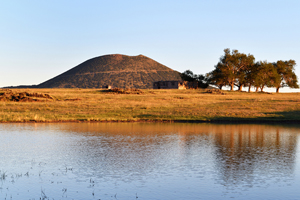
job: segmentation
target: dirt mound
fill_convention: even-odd
[[[37,86],[39,88],[102,88],[103,85],[108,85],[119,88],[128,88],[149,89],[153,89],[153,82],[160,81],[176,80],[181,81],[180,73],[171,69],[164,65],[163,65],[152,59],[142,55],[136,56],[130,56],[118,54],[112,54],[110,55],[105,55],[90,59],[55,77],[42,83]]]
[[[141,90],[137,89],[124,89],[118,88],[114,88],[112,89],[106,90],[107,93],[111,93],[122,94],[142,94],[145,93]]]
[[[43,102],[41,101],[55,100],[51,96],[47,94],[37,93],[19,92],[21,93],[15,92],[14,92],[11,90],[2,90],[4,91],[0,91],[0,101],[6,101],[23,102]]]

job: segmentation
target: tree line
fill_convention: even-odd
[[[295,88],[299,88],[298,83],[297,77],[294,71],[296,64],[295,60],[282,61],[284,60],[279,60],[276,62],[271,63],[266,61],[261,61],[255,62],[255,58],[253,55],[249,54],[240,53],[236,50],[224,49],[224,55],[220,57],[219,62],[215,65],[215,69],[205,75],[195,75],[189,70],[187,70],[181,74],[182,79],[188,81],[198,81],[200,87],[206,88],[209,84],[217,86],[220,90],[224,86],[230,86],[230,90],[234,90],[234,86],[238,87],[238,91],[241,91],[243,87],[248,87],[250,93],[251,87],[255,87],[257,91],[262,91],[266,87],[275,87],[278,94],[280,88],[285,87]]]

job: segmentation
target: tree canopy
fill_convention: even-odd
[[[276,62],[278,63],[273,63],[274,66],[277,72],[277,79],[275,83],[274,82],[274,87],[276,87],[276,91],[277,93],[279,92],[279,88],[289,86],[287,87],[294,88],[299,88],[297,77],[295,73],[294,72],[294,67],[296,66],[296,62],[294,60],[284,61],[280,60]]]
[[[220,57],[219,62],[215,65],[215,69],[210,72],[206,74],[208,84],[209,83],[218,86],[221,90],[223,86],[230,86],[230,89],[233,90],[235,85],[239,89],[237,90],[241,91],[243,87],[249,87],[249,93],[252,86],[256,87],[256,92],[260,88],[261,91],[263,91],[264,87],[275,87],[277,92],[279,92],[279,88],[284,87],[299,88],[298,84],[297,77],[294,71],[294,67],[296,66],[296,62],[294,60],[284,61],[280,60],[275,63],[269,63],[266,61],[261,61],[255,62],[255,58],[253,55],[249,54],[240,53],[236,50],[224,49],[224,55]]]
[[[198,75],[193,73],[191,70],[187,70],[185,71],[180,75],[182,79],[182,80],[192,82],[197,82],[198,87],[203,88],[207,88],[208,86],[208,84],[205,76],[201,74]]]

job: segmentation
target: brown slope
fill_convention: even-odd
[[[129,56],[117,54],[111,54],[90,59],[67,71],[66,72],[38,85],[39,88],[98,88],[104,85],[112,85],[113,87],[128,88],[152,88],[153,81],[174,80],[181,80],[179,73],[143,55],[135,56]]]

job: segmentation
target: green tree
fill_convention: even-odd
[[[221,90],[223,86],[227,85],[227,78],[226,76],[218,66],[215,66],[215,69],[212,71],[206,74],[206,78],[208,83],[216,86]]]
[[[208,86],[207,80],[205,76],[200,74],[199,75],[195,74],[190,70],[187,70],[182,73],[181,72],[181,76],[182,80],[192,82],[197,82],[198,87],[203,88],[207,88]]]
[[[242,88],[247,85],[247,69],[248,67],[245,68],[245,69],[238,72],[237,75],[237,84],[234,85],[238,87],[238,91],[242,91]]]
[[[291,88],[299,88],[297,77],[295,73],[294,72],[294,67],[296,66],[296,62],[294,60],[284,61],[280,60],[273,64],[274,65],[278,75],[274,85],[275,88],[276,86],[276,93],[279,93],[279,89],[282,87],[286,87],[287,86]]]
[[[260,88],[262,93],[265,86],[269,87],[273,87],[276,82],[278,79],[278,74],[273,64],[271,63],[259,61],[256,65],[257,69],[256,70],[254,74],[253,72],[254,81],[254,85],[257,89],[256,90],[257,92],[259,87]]]
[[[194,74],[191,70],[187,70],[185,71],[182,73],[181,73],[180,77],[181,75],[182,80],[186,81],[190,81],[191,82],[196,80],[197,76],[198,75],[194,75]]]
[[[231,90],[233,90],[234,86],[238,86],[240,91],[242,88],[246,83],[245,80],[245,73],[246,69],[254,63],[255,59],[253,55],[249,54],[247,55],[243,53],[239,53],[238,50],[234,50],[233,49],[231,53],[229,48],[224,50],[224,54],[225,55],[221,56],[220,60],[217,65],[217,67],[221,72],[223,78],[226,77],[226,84],[230,86]]]
[[[200,74],[198,75],[197,75],[196,79],[198,82],[198,87],[203,88],[207,88],[209,85],[208,81],[206,77],[207,76],[205,76],[201,74]]]
[[[249,87],[248,90],[248,92],[251,92],[251,88],[255,83],[255,78],[257,73],[258,67],[259,66],[255,63],[247,67],[246,71],[245,72],[245,85]]]

